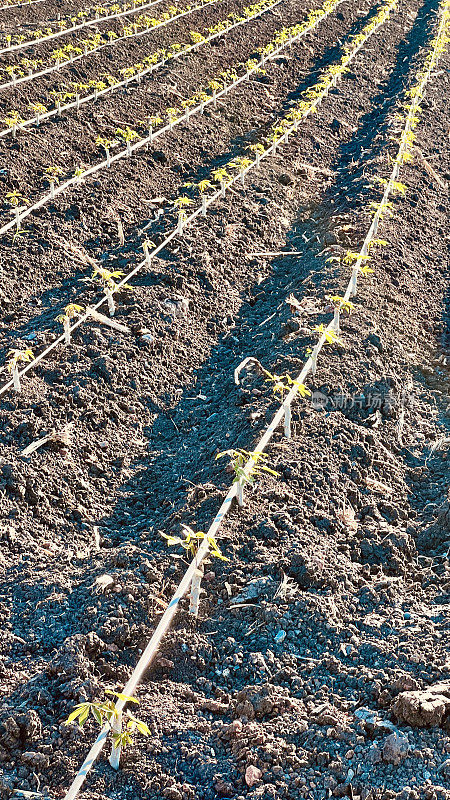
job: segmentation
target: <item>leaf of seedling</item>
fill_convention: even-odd
[[[205,539],[206,535],[204,532],[200,531],[196,532],[191,528],[189,526],[183,525],[183,534],[184,538],[168,535],[160,532],[162,536],[166,539],[169,546],[174,545],[179,545],[194,558],[198,550],[200,543]],[[211,556],[219,558],[226,561],[230,560],[223,556],[213,536],[207,536]]]
[[[225,168],[219,168],[212,172],[212,176],[215,181],[222,182],[229,182],[231,179]]]
[[[260,143],[250,144],[249,149],[253,152],[262,154],[264,151],[264,146]]]
[[[8,371],[12,373],[19,363],[23,363],[30,362],[34,357],[33,351],[28,348],[23,350],[15,349],[11,349],[8,353],[8,357],[9,359],[7,365]]]
[[[266,454],[261,451],[247,451],[243,449],[236,450],[231,448],[216,455],[216,460],[224,456],[228,456],[231,460],[231,464],[235,473],[234,483],[241,481],[241,482],[254,483],[256,477],[265,472],[278,477],[278,473],[265,465],[258,463],[268,458]],[[247,471],[243,470],[248,461]]]
[[[380,239],[372,239],[369,243],[368,248],[369,246],[369,250],[372,246],[388,246],[388,242],[386,240]]]
[[[21,204],[25,205],[29,205],[30,201],[19,192],[16,189],[11,192],[6,193],[5,198],[8,203],[14,208],[16,208]]]
[[[181,196],[177,198],[176,199],[173,204],[175,208],[180,209],[184,209],[182,208],[187,207],[193,204],[193,200],[185,196]]]
[[[89,711],[89,704],[83,703],[76,706],[75,710],[71,712],[65,723],[65,724],[69,724],[74,721],[84,713],[87,704]]]
[[[82,306],[75,304],[68,304],[64,310],[64,314],[61,314],[56,317],[56,320],[62,324],[82,314],[84,310]]]
[[[339,308],[343,311],[345,311],[350,314],[353,309],[355,308],[354,303],[348,300],[345,300],[344,297],[337,295],[326,295],[327,299],[334,305]]]
[[[124,702],[132,702],[136,704],[139,704],[139,700],[136,698],[132,696],[126,695],[122,693],[113,691],[113,690],[106,689],[105,694],[111,695]]]
[[[363,266],[359,268],[359,272],[363,275],[367,275],[374,272],[374,270],[370,268],[366,265]]]
[[[197,185],[197,187],[200,193],[203,194],[209,189],[213,187],[212,186],[211,182],[207,179],[200,181]]]
[[[401,183],[402,182],[395,181],[393,184],[393,192],[400,194],[403,196],[405,196],[407,188],[405,184]]]
[[[319,336],[324,336],[326,344],[334,344],[334,343],[342,345],[342,342],[338,335],[332,330],[326,328],[322,323],[314,327],[313,331],[319,334]]]
[[[343,264],[351,264],[355,261],[360,260],[368,260],[372,257],[368,255],[363,255],[358,252],[347,251],[343,259]]]
[[[295,386],[297,387],[298,393],[299,393],[301,397],[311,396],[311,391],[302,383],[297,380],[293,379],[288,375],[287,374],[287,378],[290,385]]]

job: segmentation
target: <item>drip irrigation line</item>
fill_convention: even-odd
[[[237,494],[237,483],[233,483],[226,495],[219,510],[209,528],[196,555],[187,569],[166,610],[161,618],[134,671],[123,690],[124,695],[133,696],[146,671],[150,665],[166,632],[168,631],[180,602],[188,590],[198,569],[209,553],[209,537],[214,539],[231,507],[233,500]],[[287,409],[290,418],[290,408],[299,391],[299,385],[303,385],[308,375],[314,371],[317,355],[324,343],[325,337],[321,336],[314,355],[310,356],[299,374],[294,385],[273,418],[244,467],[244,473],[249,477],[256,462],[255,454],[264,452],[278,427],[284,422],[286,427]],[[89,771],[105,745],[109,732],[109,726],[105,725],[101,731],[67,793],[64,800],[74,800],[82,786]],[[446,37],[446,30],[450,20],[450,0],[444,0],[439,10],[441,19],[428,67],[421,79],[418,90],[422,93],[439,58],[439,47]],[[396,158],[401,160],[407,149],[407,135],[411,130],[419,103],[414,101],[407,116],[402,141]],[[126,702],[120,698],[114,707],[119,718]],[[391,181],[399,163],[398,159],[391,174]],[[349,284],[353,281],[352,274]]]
[[[162,59],[158,62],[134,75],[101,90],[95,90],[90,94],[67,103],[61,104],[56,108],[42,114],[39,114],[15,126],[17,132],[21,131],[34,124],[39,124],[55,116],[59,116],[62,112],[73,108],[78,109],[82,105],[93,100],[95,101],[101,97],[120,88],[128,86],[130,82],[136,81],[140,84],[143,77],[144,77],[170,62],[197,50],[202,46],[230,32],[234,29],[256,19],[263,14],[280,4],[284,0],[276,0],[271,4],[250,17],[232,24],[225,29],[212,34],[201,41],[188,46],[182,50]],[[13,132],[13,127],[8,127],[0,131],[1,138]],[[340,4],[344,0],[339,0],[336,6]]]
[[[120,18],[152,7],[164,1],[162,0],[154,0],[143,5],[132,7],[124,11],[118,13],[96,18],[92,20],[87,20],[79,24],[66,29],[62,29],[39,39],[32,39],[0,49],[0,55],[17,51],[36,46],[55,39],[70,33],[104,22]]]
[[[24,2],[20,2],[9,5],[7,5],[0,7],[0,12],[3,11],[19,7],[23,7],[38,4],[36,3],[47,2],[47,0],[25,0]]]
[[[274,142],[254,159],[240,174],[233,177],[212,195],[205,199],[199,207],[187,217],[183,224],[183,229],[201,215],[205,216],[208,208],[218,199],[225,196],[225,192],[238,182],[244,183],[244,179],[248,172],[255,167],[259,167],[261,161],[276,152],[276,148],[280,146],[283,140],[287,141],[289,134],[296,132],[300,123],[317,110],[324,98],[328,96],[330,88],[335,85],[339,76],[337,74],[330,85],[322,90],[306,111],[302,113],[301,118],[296,120],[279,140]],[[182,232],[179,225],[155,248],[123,278],[116,285],[117,291],[145,267],[149,265],[152,258],[156,257],[174,238]],[[350,63],[367,41],[386,21],[396,4],[396,0],[387,0],[382,7],[388,10],[376,25],[372,25],[366,36],[359,43],[346,57],[346,66]],[[17,375],[19,380],[39,363],[61,343],[65,340],[65,332],[55,340],[40,354],[19,371]],[[91,314],[87,311],[67,328],[70,334],[89,318]],[[0,397],[15,385],[12,378],[0,390]],[[93,307],[95,312],[108,301],[106,294]]]
[[[5,83],[0,84],[0,90],[18,86],[22,84],[51,73],[65,66],[69,66],[81,59],[98,52],[106,47],[111,47],[121,42],[152,33],[186,16],[223,0],[204,0],[198,4],[172,17],[159,23],[153,27],[147,27],[141,31],[137,31],[129,35],[125,35],[103,43],[89,50],[87,49],[82,53],[39,71],[17,78]]]
[[[254,67],[219,91],[213,93],[210,98],[193,107],[187,109],[182,116],[170,122],[156,131],[114,154],[109,154],[107,158],[84,171],[81,176],[74,176],[55,187],[38,201],[25,209],[22,213],[16,214],[10,222],[0,228],[0,236],[12,229],[19,226],[21,222],[34,212],[53,200],[72,186],[77,185],[83,180],[110,166],[120,160],[130,157],[135,152],[151,144],[160,137],[171,131],[178,125],[189,122],[190,118],[198,114],[202,114],[205,108],[212,104],[216,105],[218,99],[226,95],[232,89],[246,81],[262,67],[267,61],[276,57],[285,47],[298,40],[315,28],[324,17],[320,19],[296,36],[283,43],[277,48],[271,51],[269,55],[263,55]],[[283,0],[276,0],[274,5],[279,4]]]

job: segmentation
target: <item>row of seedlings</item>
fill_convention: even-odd
[[[235,451],[235,479],[211,525],[206,533],[197,534],[186,527],[182,538],[166,537],[169,544],[180,543],[186,551],[195,553],[192,560],[122,693],[117,693],[117,701],[107,704],[94,704],[93,714],[103,727],[64,799],[74,800],[78,793],[90,769],[102,750],[108,738],[112,739],[111,765],[118,769],[121,748],[127,741],[122,728],[124,708],[128,702],[137,702],[133,695],[157,652],[163,637],[168,631],[180,602],[190,589],[191,595],[191,610],[196,608],[203,563],[210,556],[223,557],[216,543],[216,536],[235,498],[242,504],[242,487],[261,469],[258,465],[276,430],[283,424],[286,437],[291,437],[290,423],[287,427],[288,410],[297,396],[307,393],[305,382],[309,374],[315,374],[318,352],[328,340],[324,334],[295,380],[290,380],[291,386],[286,397],[253,452]],[[420,101],[423,97],[426,86],[450,40],[450,0],[443,0],[437,13],[439,21],[437,33],[431,42],[423,65],[416,75],[416,83],[408,93],[413,102],[405,104],[405,119],[393,168],[380,204],[387,203],[390,196],[396,193],[400,167],[413,158],[414,130],[418,124],[421,111]],[[364,260],[377,232],[380,217],[378,208],[360,252],[360,260]],[[343,304],[356,292],[355,269],[362,273],[363,268],[354,263],[347,288],[338,310],[350,310]],[[145,735],[149,735],[148,727],[132,715],[126,719],[126,731],[138,730]],[[82,703],[68,719],[72,720],[86,718],[90,711],[89,704]],[[339,321],[335,315],[326,330],[334,335],[339,327]],[[97,706],[104,706],[104,711],[100,720],[95,714]],[[270,380],[278,378],[265,371]],[[244,461],[244,454],[249,457]],[[288,389],[289,383],[283,386]]]
[[[26,32],[31,38],[27,39],[25,34],[4,34],[5,46],[0,49],[0,55],[26,49],[30,47],[34,47],[73,32],[101,23],[121,18],[154,6],[158,4],[164,0],[152,0],[148,3],[143,0],[133,0],[133,2],[123,2],[120,6],[116,3],[109,6],[94,6],[81,10],[76,14],[59,20],[54,24]],[[92,15],[93,19],[87,19]]]
[[[58,70],[63,66],[72,64],[87,56],[127,40],[149,34],[206,7],[223,1],[221,0],[198,0],[196,5],[182,8],[172,5],[157,18],[146,15],[141,15],[133,22],[123,27],[123,32],[120,36],[111,30],[104,33],[97,32],[89,37],[80,40],[74,44],[70,43],[53,50],[50,55],[50,60],[55,63],[51,65],[38,70],[45,62],[41,59],[35,59],[23,58],[19,64],[13,64],[6,67],[0,68],[0,72],[9,79],[0,84],[0,90],[18,86]]]
[[[57,166],[48,167],[47,176],[50,186],[50,191],[34,204],[30,204],[28,198],[18,191],[8,192],[5,198],[12,208],[14,218],[0,229],[0,235],[15,227],[18,232],[24,219],[82,180],[95,174],[119,160],[130,157],[136,151],[148,146],[180,124],[188,124],[192,117],[203,112],[210,105],[216,107],[218,99],[262,71],[267,60],[275,58],[284,49],[314,30],[317,25],[333,12],[342,0],[327,0],[322,8],[309,14],[305,21],[278,31],[267,45],[256,50],[262,54],[259,59],[249,59],[243,64],[237,64],[213,77],[205,88],[200,89],[180,104],[182,108],[168,107],[165,113],[167,120],[165,125],[161,116],[149,116],[142,124],[147,126],[147,135],[142,137],[136,130],[129,127],[117,128],[116,133],[117,138],[113,140],[98,135],[95,142],[105,153],[106,158],[100,162],[85,170],[77,168],[72,176],[61,182],[62,169]],[[258,15],[262,13],[259,2],[256,6],[248,6],[245,12]],[[111,155],[112,148],[118,146],[121,142],[126,144],[125,148]]]
[[[206,216],[209,207],[225,195],[235,183],[245,183],[245,177],[249,170],[259,166],[262,160],[275,154],[284,142],[297,131],[300,123],[314,113],[336,84],[348,71],[349,65],[370,38],[389,18],[396,5],[396,0],[383,0],[377,14],[365,25],[360,34],[354,35],[344,49],[344,53],[339,61],[327,68],[316,84],[305,91],[295,107],[273,126],[273,130],[265,144],[259,143],[250,146],[253,158],[245,156],[233,159],[228,164],[213,172],[210,180],[200,182],[197,187],[202,203],[188,215],[186,208],[193,204],[193,199],[182,195],[174,203],[174,211],[177,216],[177,224],[170,234],[156,247],[150,250],[148,242],[144,242],[144,259],[123,277],[121,272],[114,272],[98,267],[94,273],[103,283],[105,294],[94,306],[84,309],[76,304],[69,304],[70,313],[66,314],[64,333],[58,337],[36,357],[31,351],[12,350],[7,367],[13,376],[0,390],[0,396],[13,387],[18,388],[22,377],[43,360],[61,343],[67,342],[72,332],[87,320],[107,302],[110,313],[115,312],[114,295],[119,291],[129,287],[129,281],[144,268],[150,266],[152,258],[156,257],[177,236],[200,215]],[[213,182],[221,187],[211,195],[205,194],[213,186]]]
[[[260,3],[246,7],[241,15],[230,14],[224,19],[207,28],[204,32],[190,31],[190,42],[184,43],[175,42],[167,48],[159,48],[135,64],[120,69],[121,80],[109,73],[91,79],[86,83],[74,81],[57,90],[51,90],[46,101],[55,105],[51,110],[42,102],[31,103],[29,107],[35,116],[25,120],[21,117],[20,112],[14,109],[9,111],[4,120],[6,127],[0,131],[0,138],[12,133],[14,139],[18,132],[26,131],[28,127],[35,125],[39,126],[42,122],[61,115],[65,110],[78,109],[82,105],[124,87],[128,87],[131,82],[136,81],[139,85],[143,78],[172,61],[197,50],[204,45],[242,25],[254,20],[279,5],[283,0],[276,0],[270,3]]]

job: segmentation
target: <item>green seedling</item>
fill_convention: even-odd
[[[30,201],[25,197],[17,190],[12,190],[14,191],[6,193],[5,198],[9,205],[16,209],[20,205],[28,205]]]
[[[388,246],[388,242],[386,240],[380,239],[372,239],[369,243],[368,245],[369,251],[371,247],[380,246]]]
[[[115,279],[121,278],[124,274],[121,270],[111,271],[101,267],[96,267],[90,280],[95,280],[100,281],[103,285],[108,304],[108,308],[112,317],[115,312],[115,305],[113,295],[116,291],[123,290],[133,291],[133,287],[128,284],[122,284],[119,286]]]
[[[97,136],[95,143],[98,147],[102,147],[105,151],[107,164],[107,167],[110,167],[111,161],[110,155],[110,151],[112,147],[118,144],[117,140],[112,140],[108,138],[100,136]]]
[[[161,532],[161,534],[166,540],[168,546],[180,546],[192,560],[195,558],[202,542],[206,539],[208,543],[210,555],[224,561],[230,561],[221,552],[214,537],[206,534],[201,531],[195,532],[189,526],[183,525],[182,536],[178,536],[168,535]]]
[[[193,200],[186,196],[180,196],[175,200],[173,204],[176,209],[178,213],[178,232],[182,234],[183,226],[187,219],[187,214],[185,209],[193,204]]]
[[[71,320],[82,315],[84,308],[81,306],[76,304],[70,303],[64,308],[64,313],[56,317],[57,321],[63,325],[64,329],[65,343],[66,345],[70,344],[70,338],[71,334],[70,329]]]
[[[191,582],[189,612],[197,617],[199,605],[201,580],[204,572],[204,565],[206,558],[199,562],[197,555],[202,543],[206,541],[208,548],[208,555],[219,559],[223,561],[230,561],[221,552],[214,537],[201,531],[195,533],[189,526],[183,525],[182,536],[174,536],[165,534],[160,532],[162,536],[166,539],[168,546],[180,546],[191,559],[195,561],[193,574]]]
[[[17,110],[12,110],[4,120],[6,126],[12,130],[13,138],[15,138],[17,131],[17,127],[21,125],[25,122],[24,118],[21,116]]]
[[[85,702],[78,704],[69,716],[65,723],[67,725],[76,721],[81,729],[90,717],[102,727],[106,722],[113,744],[113,751],[110,758],[111,765],[117,769],[119,765],[120,751],[133,744],[135,731],[146,737],[150,736],[151,732],[146,723],[136,717],[127,709],[124,714],[116,708],[116,702],[140,704],[137,699],[119,692],[105,690],[106,695],[111,695],[111,699],[97,702]]]
[[[16,223],[16,235],[20,229],[20,211],[25,207],[23,206],[29,205],[30,201],[25,197],[17,190],[12,190],[14,191],[6,193],[5,198],[7,202],[14,210],[15,219]]]
[[[365,261],[369,260],[372,256],[360,254],[359,252],[347,251],[345,255],[342,260],[344,264],[349,265],[353,264],[354,262],[359,260],[361,261]]]
[[[54,199],[54,194],[55,186],[59,183],[59,179],[64,173],[62,168],[55,165],[51,165],[45,169],[50,185],[50,191],[51,199]]]
[[[8,353],[7,369],[12,374],[14,388],[16,391],[20,391],[19,366],[21,364],[30,362],[34,357],[33,351],[28,348],[23,350],[15,349],[11,349]]]
[[[40,102],[36,102],[29,105],[30,110],[34,112],[36,116],[36,122],[38,126],[40,123],[40,117],[48,111],[47,107],[42,103]]]
[[[230,449],[216,454],[216,460],[225,456],[229,457],[231,466],[234,472],[234,478],[233,483],[237,484],[237,497],[239,506],[243,507],[243,488],[245,484],[254,484],[256,479],[265,473],[278,478],[278,473],[265,464],[264,461],[268,460],[268,456],[261,451],[247,451],[243,449]]]
[[[338,295],[326,295],[327,299],[337,308],[341,311],[347,312],[349,314],[354,310],[355,306],[351,301],[347,300],[343,297]]]
[[[140,138],[138,132],[128,126],[125,128],[116,128],[116,135],[120,136],[126,143],[127,153],[130,157],[132,152],[131,149],[131,143],[136,140]]]
[[[326,327],[322,323],[313,327],[313,332],[318,333],[320,337],[324,336],[325,342],[327,344],[338,344],[342,346],[343,344],[338,335],[335,331]]]

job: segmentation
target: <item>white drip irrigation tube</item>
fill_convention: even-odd
[[[139,6],[132,7],[124,11],[86,21],[68,28],[60,30],[39,39],[33,39],[0,49],[0,55],[36,46],[55,39],[70,33],[104,22],[116,19],[148,9],[164,1],[162,0],[151,0],[153,1]]]
[[[111,41],[105,42],[94,48],[68,59],[39,71],[30,73],[28,75],[16,78],[8,82],[0,84],[0,90],[4,90],[11,87],[16,87],[22,84],[51,73],[64,67],[69,66],[81,59],[98,52],[104,48],[114,46],[119,43],[125,41],[141,36],[150,34],[186,16],[218,2],[222,2],[222,0],[203,0],[203,2],[180,13],[164,21],[153,27],[149,27],[131,34],[119,37]]]
[[[259,11],[255,14],[245,19],[229,25],[226,29],[217,32],[205,38],[201,41],[188,46],[180,52],[175,53],[169,57],[162,60],[132,76],[114,84],[102,90],[94,92],[90,94],[67,103],[61,104],[56,108],[42,114],[36,114],[36,116],[14,126],[16,133],[34,124],[38,124],[55,116],[59,116],[64,111],[74,108],[78,109],[82,105],[92,100],[96,100],[103,96],[124,86],[128,86],[133,81],[141,82],[142,78],[174,60],[193,52],[198,49],[203,45],[208,43],[219,37],[227,34],[234,29],[256,19],[266,12],[271,10],[284,0],[277,0],[269,6]],[[0,130],[0,137],[4,137],[10,133],[14,133],[12,126],[4,129]],[[344,0],[339,0],[335,7],[340,4]]]
[[[20,2],[13,4],[0,7],[0,12],[11,9],[21,7],[25,7],[46,1],[48,0],[28,0],[28,2]]]
[[[365,238],[358,258],[354,264],[351,277],[343,299],[347,301],[356,294],[358,273],[365,258],[369,254],[370,244],[376,235],[380,221],[383,215],[383,207],[388,201],[395,188],[394,184],[398,181],[402,156],[409,150],[407,142],[403,141],[399,148],[391,174],[388,180],[381,200]],[[438,60],[436,56],[439,45],[439,41],[445,33],[445,29],[450,20],[450,0],[445,0],[441,5],[441,19],[436,37],[436,44],[432,52],[430,63],[421,80],[416,87],[417,93],[413,98],[406,119],[402,134],[402,138],[413,130],[413,124],[417,109],[420,105],[423,91],[430,78]]]
[[[318,25],[318,20],[309,28],[281,44],[268,55],[263,55],[254,67],[219,91],[215,91],[212,96],[198,105],[187,109],[182,116],[172,121],[133,144],[128,143],[127,147],[113,155],[109,153],[106,159],[88,169],[80,176],[75,176],[62,183],[58,187],[53,186],[48,193],[41,198],[37,203],[27,207],[20,213],[15,210],[14,218],[0,229],[0,236],[13,228],[18,229],[22,221],[35,211],[47,204],[72,186],[104,169],[105,167],[109,168],[114,162],[130,157],[133,153],[150,144],[160,137],[173,130],[176,125],[187,123],[195,114],[202,114],[205,108],[211,104],[215,107],[218,99],[227,94],[231,90],[248,80],[269,60],[273,59],[284,49],[314,29]],[[277,0],[277,4],[283,0]]]
[[[150,265],[151,259],[155,257],[188,225],[201,215],[205,216],[205,210],[217,200],[225,196],[225,192],[238,181],[242,183],[242,179],[253,167],[259,167],[261,160],[268,158],[271,154],[275,154],[276,150],[282,143],[280,138],[261,153],[243,170],[237,175],[232,178],[205,201],[202,201],[202,205],[189,215],[183,223],[181,231],[179,225],[155,248],[151,252],[144,246],[145,256],[144,260],[137,264],[117,285],[117,289],[119,289],[145,267]],[[25,375],[55,349],[60,343],[64,342],[67,334],[64,332],[56,339],[40,354],[26,365],[18,374],[19,379]],[[389,17],[385,17],[380,23],[369,32],[364,40],[347,57],[347,64],[351,62],[373,33],[379,29]],[[316,98],[309,108],[302,115],[302,120],[306,119],[312,112],[316,111],[321,102],[328,94],[328,87]],[[317,355],[323,345],[326,337],[322,335],[314,350],[313,355],[309,360],[314,371]],[[90,314],[87,312],[79,317],[68,329],[70,334],[89,318]],[[14,386],[13,380],[9,380],[0,390],[0,398]],[[106,294],[92,307],[96,312],[107,300]],[[289,134],[297,131],[300,120],[296,120],[286,133]],[[393,0],[390,10],[394,7],[395,0]]]
[[[209,552],[208,537],[215,537],[231,507],[238,490],[238,483],[233,483],[223,501],[195,557],[189,566],[141,657],[132,675],[122,692],[128,696],[133,696],[146,671],[151,664],[163,637],[168,630],[181,600],[190,588],[198,570]],[[296,379],[296,383],[290,391],[257,444],[255,448],[256,453],[264,452],[276,431],[286,420],[287,409],[290,408],[298,393],[298,384],[304,384],[307,377],[313,370],[314,354],[307,361]],[[104,746],[109,732],[109,726],[105,724],[63,800],[74,800],[78,793],[88,773]],[[448,1],[443,4],[444,11],[438,31],[437,39],[443,35],[448,19],[445,12],[449,5]],[[421,91],[425,88],[438,59],[429,64],[430,66],[419,85]],[[413,103],[405,124],[404,132],[411,130],[411,124],[419,101]],[[250,456],[244,468],[245,475],[249,476],[256,461]],[[125,704],[120,700],[116,703],[116,710],[120,716]],[[326,338],[322,335],[316,348],[318,353]],[[399,157],[406,151],[406,145],[401,145],[398,152]],[[391,175],[391,180],[396,180],[393,175],[398,172],[396,163]],[[432,52],[433,56],[437,51],[437,44]],[[115,754],[115,763],[119,754]]]

